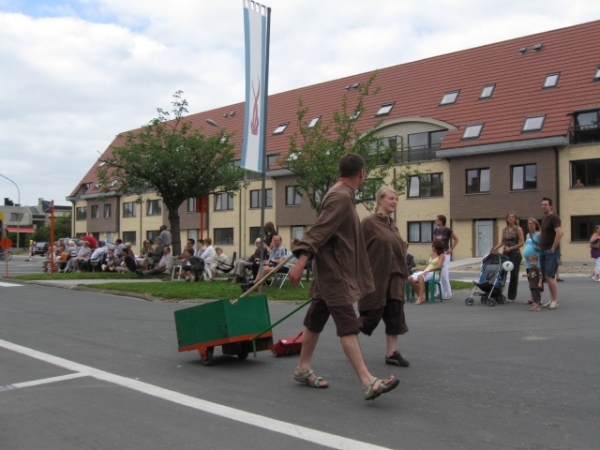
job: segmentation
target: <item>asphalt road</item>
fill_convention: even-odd
[[[583,277],[572,277],[560,284],[561,308],[532,314],[521,302],[527,298],[526,284],[520,283],[519,303],[489,307],[478,303],[468,308],[463,301],[468,293],[456,293],[450,302],[405,307],[410,332],[401,338],[400,352],[412,363],[409,369],[383,365],[384,335],[380,326],[371,338],[360,337],[369,370],[381,377],[394,374],[402,380],[398,389],[371,402],[363,401],[359,383],[341,351],[331,322],[322,335],[314,363],[315,372],[329,381],[331,388],[320,390],[300,385],[291,378],[298,357],[276,358],[264,351],[243,361],[215,353],[215,366],[203,366],[196,352],[178,353],[172,312],[190,304],[150,302],[126,297],[2,281],[0,288],[0,448],[5,449],[280,449],[340,448],[445,449],[593,449],[600,447],[600,326],[600,284]],[[276,339],[300,332],[302,312],[275,328]],[[292,304],[272,303],[270,308],[273,321],[292,309]]]

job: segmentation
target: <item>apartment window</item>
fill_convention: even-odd
[[[297,186],[286,186],[286,203],[284,203],[288,206],[293,205],[300,205],[301,200],[301,196],[300,195],[297,191]]]
[[[250,208],[262,208],[261,195],[261,190],[250,190]],[[272,197],[273,189],[265,189],[265,207],[272,207],[273,205],[272,201]]]
[[[261,228],[262,227],[250,227],[249,230],[249,242],[253,244],[254,244],[257,238],[261,238],[261,232],[260,234]]]
[[[137,204],[134,202],[126,202],[124,203],[123,204],[123,217],[126,218],[132,217],[136,217],[137,211]]]
[[[214,228],[214,245],[234,245],[234,228]]]
[[[155,243],[155,239],[160,235],[160,231],[158,230],[150,230],[146,231],[146,239],[150,240]]]
[[[442,140],[447,132],[447,130],[439,130],[441,131],[426,132],[416,133],[408,135],[408,144],[410,149],[438,148],[441,147]]]
[[[495,84],[491,84],[483,87],[482,91],[481,91],[479,99],[482,99],[491,98],[494,90],[495,88]]]
[[[87,216],[87,207],[77,207],[76,210],[76,220],[86,220]]]
[[[444,94],[442,99],[439,105],[443,105],[454,104],[456,101],[460,91],[453,91]]]
[[[511,190],[515,191],[520,190],[532,190],[537,188],[537,169],[536,164],[525,165],[511,166]]]
[[[490,172],[489,168],[483,168],[481,169],[470,169],[466,171],[466,193],[469,194],[485,193],[490,191]]]
[[[291,229],[291,235],[292,239],[297,239],[301,240],[304,234],[304,226],[292,226]]]
[[[578,113],[574,115],[573,125],[570,130],[570,142],[574,144],[596,142],[600,142],[600,110],[593,110]]]
[[[542,129],[545,119],[545,114],[540,116],[531,116],[526,118],[522,130],[523,132],[532,131],[539,131]]]
[[[125,231],[127,232],[123,232],[122,237],[123,235],[123,242],[126,243],[131,243],[132,245],[136,245],[136,232],[134,231]]]
[[[443,196],[443,173],[432,173],[418,176],[411,176],[409,183],[408,196],[409,198],[430,197],[439,197]]]
[[[408,222],[408,241],[416,243],[427,243],[433,241],[433,232],[435,225],[435,221],[418,221],[416,222]]]
[[[93,219],[97,219],[98,217],[98,212],[99,210],[98,205],[92,205],[91,208],[91,218]]]
[[[196,198],[194,197],[190,197],[192,198],[188,198],[187,203],[187,212],[190,213],[194,213],[197,211],[196,206]]]
[[[274,155],[267,155],[267,169],[270,169],[276,162],[279,156],[280,155],[276,154]]]
[[[571,216],[571,241],[588,241],[594,232],[595,227],[600,224],[600,215],[592,215],[588,216]]]
[[[11,213],[10,218],[11,222],[15,221],[20,222],[20,214],[18,213]],[[0,232],[2,231],[1,229]]]
[[[355,192],[355,199],[358,201],[370,201],[375,200],[376,195],[377,191],[382,184],[382,180],[378,178],[373,179],[366,179],[362,186]]]
[[[543,86],[543,89],[556,87],[559,79],[560,74],[558,73],[554,73],[546,76]]]
[[[104,204],[104,218],[110,218],[111,216],[111,204]]]
[[[476,124],[472,125],[466,126],[461,139],[475,139],[479,138],[482,131],[483,125],[484,124]]]
[[[391,112],[395,104],[395,102],[393,102],[389,103],[383,104],[377,112],[375,117],[387,115]]]
[[[215,205],[214,207],[215,211],[219,211],[232,210],[234,209],[234,196],[229,193],[219,193],[215,194]]]
[[[279,124],[273,132],[272,134],[274,135],[281,134],[283,133],[289,124],[289,123],[290,122],[286,123]]]
[[[600,186],[600,159],[590,159],[588,160],[570,161],[571,173],[571,187],[582,187],[587,186],[596,187]]]
[[[320,120],[321,116],[317,116],[312,118],[308,125],[308,128],[314,128]]]
[[[162,213],[162,204],[161,200],[148,200],[147,203],[147,213],[146,211],[147,216],[154,216],[161,215]]]

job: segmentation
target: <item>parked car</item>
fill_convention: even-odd
[[[44,256],[48,253],[49,247],[49,243],[47,242],[36,242],[35,244],[34,251],[34,255],[39,255]]]

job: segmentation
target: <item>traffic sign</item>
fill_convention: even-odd
[[[9,238],[4,238],[0,240],[0,248],[4,249],[2,250],[7,250],[11,248],[12,246],[12,240]]]

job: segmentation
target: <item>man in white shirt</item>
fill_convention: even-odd
[[[138,270],[136,272],[138,275],[143,277],[149,275],[159,274],[163,274],[167,270],[167,266],[171,257],[171,252],[170,247],[164,246],[163,250],[163,254],[158,262],[154,268],[146,271]]]

